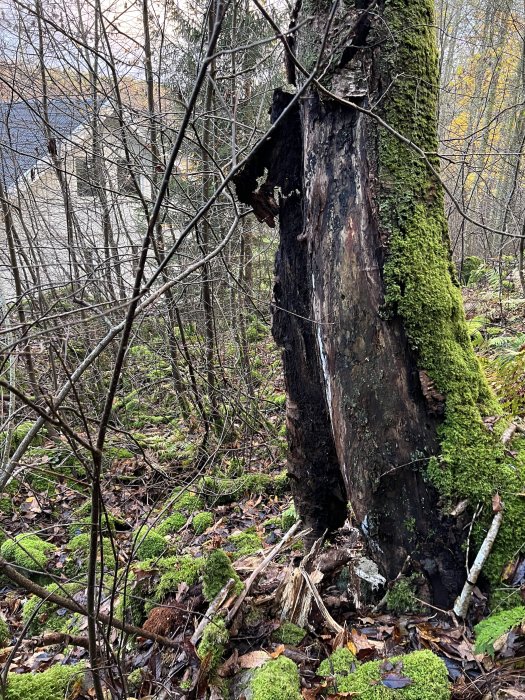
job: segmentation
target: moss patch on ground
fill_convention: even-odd
[[[503,567],[515,552],[515,543],[525,541],[525,501],[512,495],[524,489],[525,461],[523,455],[511,456],[500,443],[501,428],[490,433],[483,422],[483,417],[502,413],[488,385],[471,345],[460,291],[451,259],[442,189],[421,157],[386,130],[378,129],[380,191],[379,196],[380,225],[389,247],[384,269],[386,317],[401,317],[412,349],[416,354],[419,369],[426,372],[436,390],[445,397],[444,419],[439,432],[441,455],[429,462],[428,475],[441,493],[451,499],[468,498],[472,504],[479,502],[488,505],[476,536],[479,544],[491,517],[490,498],[498,490],[507,505],[503,524],[485,571],[493,585],[498,581]],[[384,18],[393,39],[383,51],[383,67],[389,75],[398,75],[409,65],[418,64],[418,76],[400,81],[381,103],[381,116],[390,125],[426,152],[437,153],[437,112],[438,76],[432,0],[408,3],[403,0],[387,0]],[[439,169],[438,157],[428,156],[435,169]]]
[[[137,559],[141,560],[152,559],[160,557],[167,552],[168,544],[163,536],[154,528],[147,526],[143,526],[137,530],[134,536],[134,553]]]
[[[234,591],[238,593],[242,590],[243,584],[237,573],[233,568],[227,555],[223,550],[217,549],[212,552],[207,558],[203,578],[203,594],[206,600],[211,602],[217,595],[230,578],[235,581]]]
[[[192,521],[192,527],[195,533],[199,535],[205,532],[208,528],[212,526],[214,521],[214,517],[213,513],[206,511],[194,514]]]
[[[79,615],[64,609],[60,609],[57,604],[46,601],[35,595],[31,595],[23,607],[22,615],[24,623],[29,623],[29,632],[35,634],[39,634],[45,631],[52,631],[68,633],[73,633],[80,619]],[[65,583],[60,586],[56,584],[51,584],[45,587],[49,593],[56,593],[63,596],[71,596],[80,591],[84,587],[80,584],[76,583]]]
[[[273,638],[277,641],[287,645],[297,646],[303,640],[306,635],[306,631],[297,625],[289,621],[285,621],[273,634]]]
[[[7,685],[5,693],[5,700],[65,700],[76,697],[78,693],[78,687],[82,682],[85,670],[84,666],[80,664],[69,666],[58,664],[41,673],[29,673],[21,674],[9,673],[7,677]]]
[[[197,648],[197,654],[202,661],[208,659],[208,667],[212,673],[217,669],[224,655],[225,649],[229,639],[229,635],[224,618],[218,617],[211,620],[205,629],[202,639]]]
[[[36,572],[40,573],[44,571],[50,555],[55,549],[54,545],[43,540],[36,534],[27,533],[17,535],[12,539],[5,540],[0,547],[0,555],[9,562],[29,573]]]
[[[277,659],[266,662],[261,668],[256,671],[250,684],[250,688],[252,692],[252,700],[301,700],[299,672],[295,664],[289,659],[281,655]]]
[[[0,616],[0,648],[2,648],[8,644],[11,638],[10,631],[6,621]]]
[[[228,541],[233,545],[235,550],[233,555],[235,559],[252,554],[260,550],[262,546],[262,543],[254,528],[250,528],[242,532],[230,535]]]
[[[180,530],[187,523],[187,517],[181,512],[176,511],[161,521],[155,528],[156,532],[162,536],[173,534]]]
[[[335,676],[338,692],[354,694],[362,700],[443,700],[449,700],[451,695],[448,680],[448,674],[446,666],[442,660],[430,651],[424,650],[382,661],[372,661],[355,666],[355,659],[344,669],[342,654],[332,660],[333,671],[327,659],[320,666],[318,673],[325,676]],[[400,678],[405,687],[393,687]]]

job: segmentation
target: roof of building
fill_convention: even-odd
[[[48,159],[48,142],[44,123],[42,102],[38,100],[27,100],[12,102],[0,102],[0,176],[6,189],[13,185],[23,174],[37,166],[37,162]],[[57,147],[73,133],[79,126],[88,122],[90,109],[89,102],[78,98],[63,97],[49,99],[48,110],[51,133],[56,142]]]

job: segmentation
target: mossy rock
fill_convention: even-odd
[[[254,528],[250,528],[242,532],[230,535],[228,541],[234,546],[235,550],[233,554],[234,558],[237,559],[258,552],[262,547],[262,543],[258,534],[256,533]]]
[[[7,674],[7,686],[4,696],[5,700],[67,700],[77,697],[80,686],[84,681],[85,667],[82,663],[69,666],[57,664],[40,673],[27,673],[21,674],[11,673]]]
[[[39,597],[32,594],[23,606],[22,616],[24,623],[29,623],[29,632],[33,634],[40,634],[45,631],[51,631],[67,633],[75,633],[81,618],[79,614],[73,613],[64,608],[59,608],[57,604],[43,600]],[[83,589],[83,585],[78,583],[65,583],[61,585],[55,584],[51,584],[45,587],[49,593],[55,593],[64,597],[71,596]]]
[[[158,534],[164,536],[176,533],[187,523],[187,517],[181,512],[176,511],[165,518],[159,523],[156,525],[155,529]]]
[[[295,664],[289,659],[284,656],[279,656],[277,659],[266,662],[261,668],[256,670],[251,681],[249,686],[252,693],[252,700],[301,700],[299,672]]]
[[[474,627],[475,637],[475,649],[476,653],[486,653],[493,656],[495,654],[494,645],[498,639],[515,627],[521,626],[525,620],[525,607],[518,606],[509,610],[505,610],[491,615],[479,623]]]
[[[172,502],[172,507],[178,511],[190,515],[203,510],[204,506],[204,500],[192,490],[182,489],[177,489],[172,494],[170,499]]]
[[[281,624],[281,625],[272,635],[274,640],[287,645],[296,646],[305,638],[306,634],[305,630],[292,622],[286,621]]]
[[[336,675],[337,692],[354,694],[362,700],[450,700],[451,695],[446,665],[440,658],[427,649],[381,661],[370,661],[356,666],[354,655],[348,657],[350,661],[345,671],[343,655],[335,658],[335,654],[331,657],[333,672],[330,667],[330,661],[326,660],[322,663],[318,671],[319,675],[328,676]],[[398,686],[405,683],[404,687]]]
[[[8,539],[4,541],[0,548],[0,555],[9,562],[31,575],[42,573],[45,569],[51,553],[56,549],[54,545],[41,539],[38,535],[29,533],[24,533],[16,536],[12,539]]]
[[[206,627],[202,639],[197,648],[197,654],[202,661],[207,660],[208,666],[212,674],[218,667],[224,655],[225,649],[229,639],[229,634],[223,617],[216,617],[211,620]]]
[[[214,516],[212,512],[206,511],[194,514],[192,521],[192,527],[195,533],[199,535],[205,532],[209,528],[213,525],[214,521]]]
[[[233,568],[227,554],[222,550],[216,548],[207,558],[203,578],[203,595],[208,602],[211,602],[217,595],[230,578],[235,581],[234,592],[239,593],[243,588],[243,584],[237,573]]]

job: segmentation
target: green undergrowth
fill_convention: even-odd
[[[87,561],[89,554],[91,537],[89,533],[83,533],[73,537],[66,546],[68,554],[64,567],[64,572],[70,576],[85,572],[87,567]],[[109,538],[103,537],[101,543],[99,542],[97,552],[99,567],[103,564],[106,569],[115,567],[115,558],[112,546],[112,542]]]
[[[253,678],[250,684],[250,689],[252,693],[252,700],[301,700],[299,672],[295,664],[289,659],[284,656],[279,656],[277,659],[268,661],[260,668],[255,671]]]
[[[138,529],[134,536],[134,554],[136,558],[140,560],[152,559],[163,556],[168,549],[168,544],[164,536],[154,528],[145,525]]]
[[[445,700],[449,700],[451,695],[448,680],[448,673],[445,663],[429,650],[417,651],[404,656],[395,657],[384,661],[380,660],[357,664],[355,658],[349,651],[344,649],[336,651],[330,658],[322,662],[317,673],[322,676],[335,678],[338,693],[348,693],[351,697],[355,696],[363,700]],[[391,682],[395,683],[400,678],[405,687],[388,687]]]
[[[204,512],[196,513],[192,519],[192,527],[195,533],[199,535],[205,532],[209,528],[213,525],[214,519],[214,515],[210,512],[206,511]]]
[[[80,683],[82,683],[85,670],[84,665],[80,664],[68,666],[56,664],[45,671],[40,673],[27,673],[21,674],[9,673],[7,677],[7,685],[4,696],[4,700],[67,700],[77,697]]]
[[[495,653],[494,646],[495,642],[505,634],[515,627],[520,627],[525,621],[525,607],[519,606],[514,608],[491,615],[476,625],[474,629],[475,635],[475,649],[476,653],[486,653],[492,655]]]
[[[396,615],[408,613],[417,613],[420,609],[420,604],[417,599],[415,593],[415,579],[419,578],[417,575],[409,577],[402,577],[394,583],[392,587],[388,592],[386,598],[386,604],[388,611]]]
[[[491,519],[491,496],[498,490],[506,505],[503,524],[485,571],[492,584],[498,582],[502,569],[525,538],[525,500],[514,495],[523,490],[525,467],[523,452],[514,457],[499,443],[504,421],[491,433],[483,423],[483,417],[501,414],[501,409],[490,389],[472,348],[465,320],[461,295],[451,260],[442,189],[419,156],[388,132],[379,130],[380,220],[389,248],[384,270],[386,292],[384,312],[385,318],[401,317],[412,349],[416,353],[419,369],[427,373],[437,392],[445,397],[445,414],[439,433],[441,452],[439,458],[430,459],[427,476],[447,499],[469,499],[471,506],[481,502],[485,507],[477,532],[477,541],[479,545]],[[420,66],[418,79],[409,77],[397,84],[382,103],[381,115],[390,125],[427,152],[437,152],[436,126],[438,81],[432,0],[408,4],[402,0],[388,0],[385,9],[385,20],[395,40],[384,53],[385,65],[393,76],[415,61]],[[433,167],[439,168],[437,157],[430,156]]]

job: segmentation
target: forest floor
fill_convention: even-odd
[[[99,613],[143,628],[150,639],[120,632],[105,619],[99,631],[106,636],[107,663],[115,669],[105,677],[116,698],[225,698],[229,697],[257,700],[283,700],[361,697],[365,700],[431,700],[449,697],[448,685],[419,691],[417,674],[409,673],[410,661],[396,658],[419,650],[432,650],[445,663],[453,699],[525,698],[525,607],[506,618],[493,618],[492,628],[473,629],[489,612],[485,595],[477,588],[467,624],[459,624],[451,613],[433,608],[418,598],[416,580],[409,575],[392,584],[380,605],[356,613],[350,560],[360,556],[358,533],[349,525],[330,541],[317,543],[316,569],[312,569],[309,541],[297,520],[285,474],[283,379],[275,369],[277,355],[268,338],[259,338],[260,375],[272,377],[265,388],[265,420],[271,431],[224,436],[216,453],[196,472],[192,470],[202,435],[197,425],[178,421],[177,428],[156,415],[109,445],[102,490],[105,510],[98,568],[104,575],[99,594]],[[10,675],[6,692],[7,700],[53,700],[95,697],[89,675],[82,670],[88,658],[86,617],[30,593],[42,585],[74,607],[86,604],[86,565],[89,543],[85,472],[66,447],[44,438],[27,453],[22,466],[0,503],[1,557],[17,566],[28,582],[25,589],[0,576],[0,664],[24,680],[57,667],[77,670],[78,684],[68,675],[48,685],[17,685]],[[465,303],[474,345],[505,408],[519,420],[525,416],[525,343],[524,300],[513,290],[499,294],[489,282],[465,289]],[[519,557],[512,575],[518,589],[525,591],[525,563]],[[366,677],[364,686],[351,686],[348,666]],[[261,671],[274,661],[269,681]],[[170,647],[160,637],[172,640]]]

